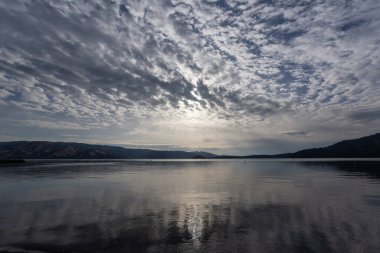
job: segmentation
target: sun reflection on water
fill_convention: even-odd
[[[196,240],[201,238],[202,237],[204,225],[203,226],[202,208],[200,204],[196,204],[189,208],[189,216],[187,220],[187,224],[188,232],[191,234],[192,240]]]

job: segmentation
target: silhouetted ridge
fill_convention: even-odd
[[[357,139],[349,140],[345,140],[324,148],[316,148],[303,150],[290,154],[289,157],[294,158],[348,158],[352,157],[359,158],[369,158],[380,157],[380,133],[378,133],[373,135]]]
[[[158,159],[203,158],[208,158],[215,157],[215,155],[210,153],[204,152],[167,151],[152,150],[146,149],[131,149],[115,146],[99,145],[95,145],[80,143],[52,142],[42,141],[18,141],[16,142],[0,142],[0,160],[19,159]]]
[[[357,139],[347,140],[341,141],[335,144],[326,147],[318,148],[307,149],[303,150],[293,153],[288,153],[272,155],[261,155],[239,156],[220,156],[217,158],[380,158],[380,133],[378,133],[373,135]]]
[[[222,156],[217,156],[211,153],[203,152],[168,151],[164,151],[144,149],[132,149],[114,146],[100,145],[94,145],[81,143],[32,141],[0,142],[0,160],[23,159],[171,159],[194,158],[380,158],[380,132],[373,135],[351,140],[345,140],[329,146],[321,148],[315,148],[302,150],[294,153],[289,153],[273,155],[230,156],[226,155]]]

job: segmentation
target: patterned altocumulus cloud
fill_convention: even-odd
[[[0,79],[1,139],[45,139],[127,144],[134,146],[203,149],[218,152],[252,153],[288,151],[290,143],[295,148],[327,143],[341,138],[356,137],[374,132],[380,122],[380,2],[376,0],[302,1],[293,0],[265,1],[189,1],[147,1],[97,0],[91,1],[5,0],[0,2]]]

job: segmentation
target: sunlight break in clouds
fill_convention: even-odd
[[[5,0],[0,2],[0,126],[2,139],[39,139],[104,143],[133,143],[174,146],[183,149],[199,149],[220,153],[236,153],[247,154],[292,151],[301,148],[329,144],[337,140],[371,134],[378,130],[380,111],[380,51],[380,2],[376,0],[280,1],[116,1],[107,0],[81,1]]]

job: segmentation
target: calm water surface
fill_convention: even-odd
[[[230,160],[203,161],[113,161],[102,163],[59,163],[27,164],[20,166],[0,166],[0,252],[367,252],[380,252],[380,162],[370,161],[322,161]]]

